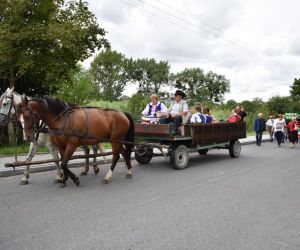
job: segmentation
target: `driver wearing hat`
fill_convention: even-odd
[[[180,90],[176,90],[175,94],[175,99],[171,105],[169,109],[170,116],[169,121],[174,123],[172,134],[176,136],[177,132],[179,126],[183,121],[183,116],[185,116],[187,115],[189,111],[187,103],[183,98],[185,97],[185,93],[184,92]]]

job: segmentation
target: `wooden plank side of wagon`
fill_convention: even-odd
[[[200,145],[207,145],[225,142],[227,141],[231,141],[243,138],[247,137],[246,136],[246,123],[244,122],[238,122],[236,123],[223,123],[201,124],[193,124],[192,127],[192,144],[193,146]]]
[[[154,141],[152,140],[159,141],[173,141],[190,140],[192,139],[191,134],[191,129],[190,125],[184,125],[180,128],[181,134],[179,133],[178,135],[174,136],[170,133],[172,129],[171,124],[135,124],[135,135],[137,138],[141,138],[150,141]]]

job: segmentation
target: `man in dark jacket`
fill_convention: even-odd
[[[260,113],[258,114],[258,118],[256,118],[254,125],[254,129],[256,133],[256,145],[261,146],[262,139],[262,135],[263,133],[266,129],[266,123],[263,117],[263,115],[264,114]]]

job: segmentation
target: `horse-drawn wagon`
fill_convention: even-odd
[[[246,137],[246,125],[243,121],[236,123],[222,123],[200,124],[194,124],[182,125],[181,129],[181,135],[173,136],[171,132],[171,128],[172,124],[135,124],[135,135],[136,139],[145,142],[145,145],[137,146],[135,152],[135,159],[141,164],[146,164],[150,162],[153,156],[153,147],[147,146],[147,142],[154,145],[160,145],[167,149],[167,152],[163,154],[169,158],[171,163],[175,169],[183,169],[187,167],[189,162],[189,153],[194,152],[199,152],[199,154],[204,155],[208,152],[209,149],[225,149],[229,150],[229,155],[234,158],[239,157],[241,150],[241,146],[239,139]]]

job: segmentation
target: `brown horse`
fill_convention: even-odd
[[[43,99],[35,99],[29,100],[26,98],[18,105],[17,110],[18,116],[22,115],[24,120],[24,127],[26,138],[30,141],[35,129],[36,120],[41,119],[49,128],[53,141],[57,146],[61,155],[62,160],[61,165],[64,174],[63,183],[64,187],[69,176],[77,186],[79,183],[79,178],[67,168],[68,163],[76,148],[80,145],[93,145],[106,140],[112,142],[112,148],[113,158],[111,166],[104,180],[107,184],[112,176],[113,171],[120,157],[120,152],[126,163],[128,170],[127,178],[132,178],[132,168],[130,160],[134,139],[134,124],[133,120],[129,114],[110,109],[75,107],[71,108],[64,102],[58,99],[47,98]]]

